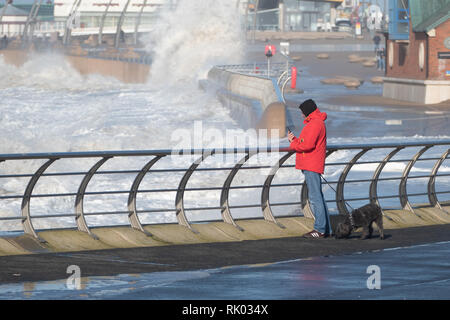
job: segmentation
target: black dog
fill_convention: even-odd
[[[353,222],[353,226],[349,215],[337,215],[342,217],[338,218],[343,221],[338,222],[335,232],[335,239],[348,238],[352,231],[357,228],[362,227],[363,231],[360,239],[366,239],[371,237],[373,232],[372,224],[374,221],[378,228],[380,235],[380,239],[384,239],[383,220],[381,208],[377,205],[373,204],[368,204],[360,208],[356,209],[351,212]]]

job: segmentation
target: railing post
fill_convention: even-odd
[[[423,148],[417,153],[415,155],[409,162],[402,174],[401,181],[399,185],[399,196],[401,205],[403,210],[407,210],[410,211],[420,217],[422,217],[416,213],[413,208],[409,201],[407,193],[406,187],[408,176],[412,168],[422,154],[432,147],[434,145],[428,145]]]
[[[89,171],[85,176],[82,181],[79,187],[76,198],[75,203],[76,222],[79,231],[86,232],[92,237],[97,240],[99,239],[96,235],[91,232],[87,224],[85,219],[84,214],[83,202],[86,189],[91,179],[94,175],[100,166],[104,164],[108,160],[113,157],[105,157],[98,161]]]
[[[192,228],[187,219],[184,208],[184,193],[186,185],[190,177],[203,160],[214,153],[214,150],[207,153],[203,153],[201,157],[194,161],[195,162],[190,166],[181,180],[177,190],[175,202],[176,212],[176,216],[179,224],[185,226],[195,233],[199,232]]]
[[[132,228],[143,232],[148,236],[153,236],[149,231],[144,230],[142,224],[141,224],[137,214],[136,199],[139,186],[144,177],[151,167],[164,156],[163,155],[159,155],[155,157],[145,165],[136,177],[134,181],[129,194],[128,203],[128,207],[129,213],[128,215],[130,222]]]
[[[277,164],[272,167],[264,183],[261,195],[261,206],[263,214],[265,220],[273,222],[282,228],[286,228],[283,225],[276,221],[276,220],[271,209],[269,198],[271,184],[276,173],[283,163],[287,161],[295,152],[291,151],[286,154],[282,157],[280,159]]]
[[[283,103],[286,103],[285,94],[285,87],[288,82],[292,79],[292,76],[288,76],[284,82],[283,83],[281,89],[281,94],[283,101]]]
[[[245,157],[240,160],[234,167],[228,176],[222,188],[220,202],[222,217],[224,222],[231,224],[241,231],[245,231],[241,227],[236,224],[231,214],[229,206],[229,189],[232,182],[235,176],[244,163],[247,162],[251,156],[248,152]]]
[[[377,193],[377,186],[379,177],[386,164],[391,160],[393,156],[399,152],[401,150],[405,148],[403,147],[397,147],[397,148],[390,152],[377,167],[372,178],[372,181],[369,188],[369,194],[370,202],[376,204],[381,207],[379,201]],[[390,218],[386,216],[389,220]]]
[[[345,204],[344,193],[344,187],[346,178],[348,174],[353,166],[361,156],[362,156],[367,152],[373,148],[365,148],[356,155],[354,157],[347,165],[344,169],[338,181],[336,192],[336,202],[338,210],[340,214],[349,214],[349,212]]]
[[[22,211],[22,224],[24,233],[28,234],[32,236],[40,242],[42,243],[46,243],[46,241],[40,238],[37,234],[33,226],[31,221],[30,206],[31,195],[33,191],[34,187],[41,176],[48,167],[59,158],[52,158],[45,162],[36,172],[32,177],[29,182],[25,191],[22,201],[21,209]]]
[[[288,70],[286,70],[278,77],[277,84],[279,87],[283,78],[288,72]]]
[[[304,217],[315,219],[314,215],[312,211],[311,206],[309,199],[308,190],[306,183],[306,181],[304,181],[301,188],[301,204],[302,210]]]
[[[429,201],[432,206],[437,208],[447,213],[449,213],[448,211],[443,208],[438,199],[436,195],[435,186],[435,182],[437,173],[439,169],[442,164],[447,158],[450,153],[450,149],[448,149],[441,157],[436,163],[433,168],[431,174],[428,184],[428,195]]]

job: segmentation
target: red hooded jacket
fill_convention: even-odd
[[[296,152],[296,169],[312,171],[323,174],[326,154],[326,127],[324,122],[327,118],[327,114],[317,109],[304,119],[304,123],[305,125],[298,138],[294,138],[290,145],[290,149],[295,150]]]

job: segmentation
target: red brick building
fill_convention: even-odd
[[[389,32],[386,36],[386,63],[385,82],[382,96],[403,100],[427,104],[444,102],[450,98],[450,0],[421,1],[417,0],[401,1],[402,7],[397,9],[395,5],[400,1],[392,1],[390,28]]]

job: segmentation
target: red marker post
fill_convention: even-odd
[[[297,69],[296,67],[292,67],[291,70],[291,88],[294,89],[296,88],[297,74]]]

